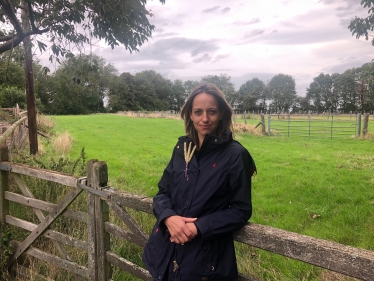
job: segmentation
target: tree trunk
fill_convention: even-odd
[[[25,54],[25,64],[24,68],[25,72],[26,88],[27,114],[28,118],[29,138],[30,150],[30,154],[33,155],[38,152],[37,127],[36,120],[36,109],[35,102],[34,85],[34,81],[32,59],[32,47],[31,40],[30,36],[26,36],[23,41]],[[27,5],[25,2],[22,2],[23,9],[22,20],[22,24],[24,31],[30,30],[30,25],[28,20],[29,16]]]

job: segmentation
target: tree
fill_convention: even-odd
[[[305,112],[307,112],[311,111],[311,107],[309,98],[307,97],[298,97],[299,111],[307,113]]]
[[[25,50],[25,70],[27,105],[30,147],[30,154],[35,154],[38,150],[36,124],[36,115],[33,78],[31,43],[31,36],[35,35],[48,34],[49,42],[52,51],[58,61],[60,55],[65,56],[71,53],[70,46],[75,44],[81,51],[83,44],[91,44],[91,38],[103,40],[113,48],[117,45],[122,44],[130,51],[138,51],[137,47],[142,45],[155,27],[149,23],[147,16],[153,16],[145,7],[146,0],[121,1],[109,0],[104,2],[96,0],[88,1],[53,0],[49,1],[41,0],[21,0],[20,6],[17,0],[0,0],[0,20],[5,24],[0,32],[0,53],[10,50],[23,42]],[[44,42],[36,40],[37,45],[41,51],[45,51],[47,46]],[[163,4],[166,0],[160,0]]]
[[[130,110],[138,110],[138,105],[135,98],[133,91],[133,76],[129,73],[122,73],[119,77],[115,76],[112,80],[110,84],[109,92],[108,97],[108,112],[114,112]]]
[[[199,84],[199,81],[188,80],[184,82],[184,86],[186,94],[187,97]]]
[[[338,99],[338,109],[344,113],[355,112],[357,109],[357,95],[356,90],[357,86],[356,84],[354,71],[350,70],[346,70],[344,73],[340,74],[335,73],[332,77],[334,85],[333,92],[334,90],[334,94]]]
[[[328,74],[320,73],[317,77],[313,78],[313,82],[312,82],[307,90],[307,96],[312,103],[315,111],[320,112],[336,112],[337,108],[338,100],[337,96],[333,93],[333,81],[332,77]]]
[[[203,77],[202,76],[201,82],[208,82],[213,83],[223,92],[225,96],[227,101],[230,103],[233,108],[237,108],[237,97],[234,85],[231,81],[231,77],[226,74],[220,74],[219,76],[215,75],[207,75]]]
[[[50,96],[42,101],[49,103],[44,106],[48,109],[50,114],[84,114],[105,111],[104,104],[104,100],[109,92],[109,86],[113,76],[115,76],[117,71],[111,64],[107,64],[103,58],[95,55],[90,56],[84,55],[72,57],[64,61],[55,73],[47,91]]]
[[[21,108],[25,108],[26,102],[26,96],[24,90],[20,90],[19,88],[12,86],[4,86],[0,85],[0,107],[6,108],[10,108],[14,107],[18,104]]]
[[[187,96],[186,91],[184,87],[184,83],[182,82],[183,81],[178,79],[174,81],[172,85],[172,95],[171,93],[172,98],[171,105],[171,109],[175,111],[180,111],[183,105],[187,98]]]
[[[16,63],[10,60],[11,61],[5,60],[1,60],[0,58],[0,85],[16,87],[19,89],[25,89],[25,83],[24,70]]]
[[[49,42],[52,51],[56,56],[63,55],[70,53],[69,45],[74,44],[80,46],[85,43],[90,43],[93,38],[106,40],[104,41],[113,48],[119,44],[124,45],[129,51],[138,51],[137,47],[142,45],[147,38],[150,37],[154,26],[149,23],[147,16],[153,16],[145,7],[147,0],[121,1],[114,0],[100,1],[81,1],[59,0],[46,1],[44,0],[24,1],[29,13],[26,20],[30,26],[30,30],[24,29],[22,24],[21,15],[25,7],[19,6],[19,1],[13,0],[0,0],[0,21],[5,23],[4,29],[0,34],[0,54],[19,45],[27,36],[39,35],[48,33]],[[41,50],[45,50],[47,46],[45,43],[37,40],[37,45]],[[160,0],[164,4],[166,0]]]
[[[371,35],[368,33],[374,30],[374,7],[371,6],[374,5],[374,1],[370,0],[361,0],[361,5],[365,8],[369,8],[368,12],[369,16],[365,18],[360,18],[356,16],[355,18],[351,20],[349,25],[348,27],[351,32],[352,32],[352,36],[356,35],[356,38],[359,39],[360,37],[364,37],[367,41]],[[371,42],[374,47],[374,37]]]
[[[249,80],[239,88],[238,95],[239,93],[239,99],[240,103],[239,108],[244,111],[255,111],[264,110],[265,106],[264,100],[266,100],[265,95],[266,91],[265,90],[265,84],[261,80],[257,78],[252,78],[254,79]]]
[[[137,73],[134,77],[135,91],[135,95],[138,102],[142,110],[171,110],[173,102],[172,91],[172,82],[164,78],[158,73],[153,70],[148,70]]]
[[[291,109],[294,102],[296,98],[295,81],[290,75],[282,74],[278,74],[269,81],[268,86],[269,97],[272,101],[271,105],[271,109],[279,113],[282,112],[287,112]]]
[[[356,72],[355,79],[356,83],[357,101],[358,110],[362,112],[367,112],[374,109],[374,64],[373,62],[367,63],[358,68],[355,69],[355,74]]]

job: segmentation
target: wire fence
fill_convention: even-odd
[[[256,129],[264,135],[274,136],[319,138],[348,138],[364,136],[368,134],[368,126],[370,117],[374,122],[374,115],[364,114],[296,114],[270,114],[240,113],[234,112],[233,119],[234,124],[241,123],[254,125]],[[180,119],[180,112],[174,111],[124,111],[117,114],[141,118],[158,118],[163,117]]]
[[[278,114],[276,115],[267,115],[267,126],[265,126],[265,132],[267,135],[284,136],[288,137],[295,136],[312,138],[336,138],[359,137],[368,133],[368,129],[369,115],[365,113],[364,117],[363,130],[362,129],[362,114],[353,115],[325,115],[321,116],[315,115],[282,115]]]

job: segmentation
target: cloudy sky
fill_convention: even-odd
[[[190,0],[169,0],[163,5],[157,0],[150,0],[146,6],[154,15],[150,20],[156,27],[152,37],[140,48],[140,52],[131,54],[122,47],[116,47],[113,51],[108,47],[94,47],[92,51],[117,66],[119,73],[126,72],[134,73],[152,69],[171,80],[180,79],[184,81],[189,79],[198,80],[205,75],[229,74],[237,89],[249,79],[257,77],[266,82],[279,73],[289,74],[295,79],[297,94],[305,97],[306,88],[319,73],[341,73],[350,68],[359,66],[374,59],[374,48],[370,42],[353,37],[347,27],[353,16],[366,16],[368,11],[360,6],[360,0]]]

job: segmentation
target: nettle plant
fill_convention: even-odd
[[[8,274],[7,267],[8,261],[14,250],[12,244],[10,243],[12,234],[11,233],[8,227],[1,225],[0,226],[1,231],[0,234],[0,280],[7,280]]]

